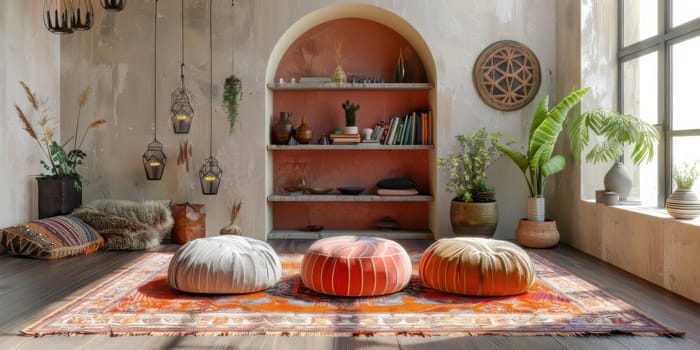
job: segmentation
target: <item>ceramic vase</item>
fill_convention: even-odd
[[[279,145],[286,145],[292,132],[293,126],[291,120],[290,121],[291,113],[289,112],[280,112],[280,117],[277,123],[274,127],[274,131],[278,146]]]
[[[677,219],[691,220],[694,219],[700,215],[700,201],[696,193],[689,189],[681,189],[679,188],[672,193],[670,197],[666,201],[665,206],[668,213],[673,217]]]
[[[616,192],[619,196],[619,200],[623,201],[627,199],[632,187],[632,177],[621,162],[616,162],[606,174],[604,180],[605,191],[610,192]]]
[[[395,82],[404,82],[406,78],[406,62],[405,60],[401,49],[397,63],[395,67],[395,75],[394,73]]]
[[[527,220],[532,221],[541,222],[545,220],[545,197],[528,197],[527,216]]]
[[[303,115],[302,118],[302,122],[297,128],[295,132],[296,139],[301,143],[304,144],[308,144],[312,138],[313,137],[313,133],[310,127],[305,123],[305,119]]]

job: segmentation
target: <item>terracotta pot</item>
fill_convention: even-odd
[[[516,240],[523,246],[531,248],[549,248],[558,244],[560,236],[556,226],[556,221],[548,219],[544,221],[532,221],[525,219],[520,219],[516,232]]]
[[[681,189],[679,188],[672,193],[670,197],[666,201],[665,206],[668,213],[673,217],[677,219],[683,219],[690,220],[694,219],[700,215],[700,201],[695,193],[689,189]]]
[[[453,232],[458,236],[469,236],[492,237],[495,232],[498,222],[498,210],[496,202],[478,203],[470,203],[453,200],[451,203],[450,216]]]

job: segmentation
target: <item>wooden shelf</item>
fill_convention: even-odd
[[[304,90],[385,90],[429,90],[433,88],[435,84],[429,83],[354,83],[356,84],[348,83],[343,84],[339,83],[268,83],[267,87],[274,91],[278,91],[289,90],[293,91]]]
[[[319,239],[327,237],[346,235],[365,236],[380,237],[392,239],[434,239],[433,233],[428,230],[382,230],[378,229],[374,230],[348,230],[326,229],[316,232],[311,232],[302,230],[286,229],[274,229],[267,235],[267,239]]]
[[[268,196],[268,201],[271,202],[333,202],[418,202],[433,201],[433,195],[394,196],[383,196],[372,194],[349,195],[330,193],[332,194],[304,194],[298,195],[276,194],[272,194]]]
[[[332,144],[328,145],[316,144],[282,145],[268,145],[266,149],[273,151],[288,151],[311,150],[355,150],[359,151],[378,150],[384,151],[389,150],[430,150],[434,149],[434,145],[386,145],[375,143],[360,143],[356,144]]]

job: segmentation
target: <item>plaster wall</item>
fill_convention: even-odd
[[[16,104],[25,111],[36,128],[39,115],[29,113],[32,109],[19,82],[24,81],[33,89],[40,99],[47,99],[46,114],[51,118],[48,124],[58,132],[59,122],[60,91],[59,86],[59,68],[60,38],[45,30],[40,15],[43,5],[42,1],[0,1],[0,116],[2,123],[0,130],[0,162],[2,169],[0,180],[0,227],[4,227],[34,218],[38,215],[36,201],[36,183],[33,177],[41,172],[39,161],[43,156],[37,144],[24,130],[14,106]]]
[[[170,127],[168,113],[170,92],[178,85],[180,56],[180,1],[159,1],[158,60],[156,66],[157,131],[168,158],[163,181],[147,182],[143,173],[140,157],[153,137],[153,0],[133,0],[122,13],[103,13],[97,5],[96,26],[90,31],[66,37],[62,42],[61,71],[63,133],[74,128],[77,95],[89,83],[95,92],[83,116],[106,118],[109,124],[88,137],[88,159],[83,173],[90,181],[84,192],[84,201],[100,198],[148,199],[165,198],[178,202],[189,201],[206,205],[208,234],[213,235],[228,222],[228,206],[235,199],[244,201],[238,222],[245,235],[264,239],[270,224],[266,208],[266,181],[271,176],[266,147],[272,115],[266,96],[266,76],[275,46],[290,26],[316,10],[350,2],[334,0],[299,0],[237,1],[232,9],[230,1],[214,1],[213,91],[215,95],[213,115],[213,153],[225,172],[218,196],[202,196],[199,188],[197,170],[208,153],[209,135],[209,58],[208,1],[185,1],[185,57],[187,86],[195,97],[195,119],[189,135],[175,135]],[[455,134],[474,131],[483,126],[518,140],[525,140],[535,102],[516,112],[497,112],[482,103],[474,90],[471,77],[473,63],[480,52],[491,43],[505,39],[517,40],[530,47],[540,59],[544,83],[536,100],[557,90],[551,78],[555,71],[555,0],[470,0],[410,1],[375,0],[359,2],[392,12],[411,24],[427,45],[435,63],[436,96],[433,107],[438,111],[435,136],[437,157],[453,151]],[[501,218],[497,233],[498,238],[513,238],[518,219],[524,216],[527,191],[521,173],[508,159],[502,158],[490,170],[490,182],[496,186]],[[241,78],[243,89],[239,122],[233,135],[227,135],[228,126],[220,100],[224,79],[233,72]],[[440,171],[433,189],[436,237],[450,236],[449,203],[452,195],[444,190],[448,174]],[[189,172],[176,163],[179,143],[186,140],[193,144],[193,155]]]

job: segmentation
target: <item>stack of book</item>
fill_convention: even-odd
[[[428,145],[432,144],[432,115],[430,111],[417,111],[410,114],[395,117],[382,125],[382,133],[379,137],[380,143],[387,145]]]
[[[333,144],[353,144],[360,143],[361,141],[360,134],[331,134],[330,139]]]

